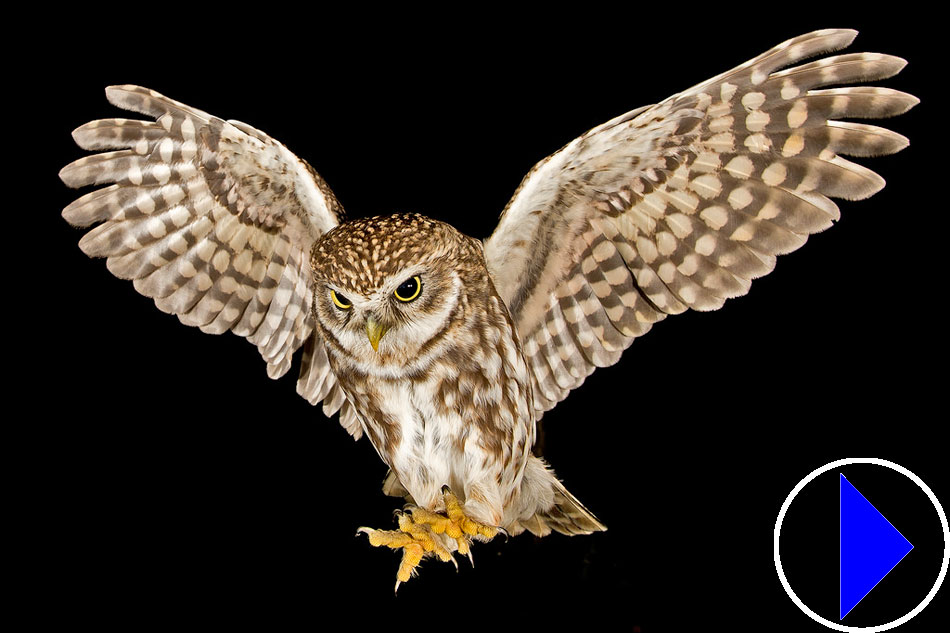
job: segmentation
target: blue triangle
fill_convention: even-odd
[[[912,544],[841,474],[839,492],[840,548],[840,591],[839,596],[840,620],[845,617],[913,548]]]

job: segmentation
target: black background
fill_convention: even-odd
[[[872,15],[869,8],[811,19],[805,7],[745,16],[711,6],[612,9],[583,3],[516,14],[476,9],[454,13],[359,10],[347,16],[273,8],[126,7],[22,18],[9,24],[27,36],[8,53],[10,100],[19,110],[6,121],[30,160],[9,164],[7,185],[26,197],[5,212],[15,220],[16,257],[10,261],[7,306],[14,398],[24,403],[12,426],[27,433],[11,445],[24,567],[17,580],[34,623],[65,621],[113,630],[195,626],[296,631],[344,620],[358,629],[370,625],[502,629],[574,623],[610,630],[824,630],[792,605],[779,584],[772,560],[772,531],[781,504],[797,482],[817,467],[843,457],[881,456],[916,472],[947,503],[946,449],[934,437],[945,424],[945,202],[942,44],[926,15]],[[426,562],[419,577],[392,594],[398,555],[354,537],[357,526],[387,527],[398,502],[379,492],[385,469],[366,440],[355,444],[335,422],[294,394],[295,372],[271,382],[254,347],[234,336],[208,336],[178,323],[77,249],[81,233],[58,215],[77,195],[57,180],[58,169],[84,154],[70,141],[70,130],[91,119],[130,115],[107,104],[102,89],[111,83],[141,84],[216,115],[248,122],[286,144],[324,176],[352,217],[411,210],[445,220],[471,235],[487,237],[512,192],[533,164],[593,126],[632,108],[664,99],[798,34],[827,26],[861,30],[853,49],[897,54],[912,62],[899,77],[880,83],[914,93],[922,105],[885,125],[910,137],[912,146],[897,156],[862,161],[886,178],[889,186],[866,202],[841,202],[842,221],[778,262],[777,270],[717,312],[684,314],[658,324],[612,368],[600,370],[543,420],[545,455],[570,489],[610,528],[590,537],[513,538],[475,547],[475,569]],[[950,615],[946,587],[925,612],[900,630],[929,630]]]

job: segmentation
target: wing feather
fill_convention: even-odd
[[[141,87],[125,85],[106,88],[107,99],[116,106],[155,118],[150,121],[119,118],[93,121],[77,128],[72,135],[80,148],[102,152],[76,160],[59,173],[67,186],[109,185],[83,195],[64,209],[63,215],[73,226],[92,227],[80,240],[80,248],[89,256],[107,258],[107,268],[118,277],[132,280],[137,291],[153,299],[160,310],[177,315],[182,322],[214,334],[231,331],[256,345],[273,379],[286,374],[295,351],[306,344],[297,390],[314,405],[329,396],[328,413],[341,412],[341,423],[357,437],[360,427],[335,380],[310,314],[312,295],[309,255],[314,241],[341,221],[344,211],[324,181],[310,166],[263,132],[237,121],[225,121]]]
[[[842,157],[887,155],[907,147],[907,138],[880,127],[834,119],[891,117],[907,111],[919,101],[913,96],[888,88],[827,86],[888,78],[906,65],[901,58],[872,53],[841,54],[794,66],[803,59],[847,47],[857,34],[850,30],[823,30],[794,38],[735,68],[653,106],[633,110],[591,130],[536,165],[519,186],[485,247],[486,260],[498,291],[512,314],[534,377],[537,415],[562,399],[596,368],[615,363],[632,341],[668,315],[687,310],[716,310],[728,299],[746,294],[753,280],[773,270],[777,256],[798,249],[810,234],[827,229],[840,215],[832,197],[856,200],[875,194],[885,181],[872,171]]]

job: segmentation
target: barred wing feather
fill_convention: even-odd
[[[225,121],[141,87],[125,85],[106,88],[107,99],[115,106],[150,116],[156,120],[107,119],[90,122],[74,130],[73,138],[84,150],[108,150],[84,157],[63,168],[59,177],[71,187],[108,184],[81,197],[64,209],[63,215],[73,226],[92,227],[79,242],[88,256],[107,258],[107,267],[115,276],[132,280],[137,291],[153,299],[160,310],[177,315],[182,322],[213,334],[231,331],[255,344],[266,362],[269,376],[276,378],[288,372],[294,352],[307,342],[297,391],[314,404],[322,400],[328,415],[342,409],[340,422],[358,437],[359,425],[329,369],[327,358],[314,330],[311,313],[310,249],[316,238],[341,222],[343,210],[324,181],[310,166],[267,135],[237,121]]]
[[[662,318],[687,310],[716,310],[726,299],[746,294],[752,280],[773,270],[776,256],[800,248],[808,235],[828,228],[840,214],[831,197],[855,200],[871,196],[885,185],[881,176],[840,156],[871,156],[893,153],[907,146],[905,137],[877,126],[835,120],[841,118],[881,118],[901,114],[918,102],[913,96],[887,88],[823,86],[888,78],[901,70],[906,62],[893,56],[869,53],[836,55],[787,69],[805,58],[847,47],[857,34],[850,30],[822,30],[794,38],[736,68],[659,103],[624,114],[582,135],[540,163],[525,177],[484,247],[488,268],[515,321],[534,379],[535,408],[538,416],[559,402],[597,367],[612,365],[632,342]]]

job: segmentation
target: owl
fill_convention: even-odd
[[[778,255],[793,251],[840,216],[831,198],[864,199],[884,187],[882,177],[842,157],[893,154],[908,145],[907,138],[878,126],[839,120],[900,115],[919,102],[913,96],[887,88],[825,86],[884,79],[902,70],[905,61],[883,54],[838,54],[804,64],[803,60],[847,47],[857,34],[850,30],[821,30],[788,40],[752,60],[654,105],[635,109],[590,130],[537,164],[521,181],[490,238],[474,239],[441,222],[413,213],[348,220],[326,181],[282,144],[245,123],[223,120],[139,86],[107,87],[109,102],[151,119],[105,119],[84,124],[72,134],[82,149],[105,151],[76,160],[59,173],[70,188],[104,184],[67,206],[62,214],[73,226],[92,227],[79,243],[88,256],[107,258],[107,268],[182,322],[210,333],[234,332],[257,346],[272,379],[285,375],[297,350],[304,348],[296,391],[358,439],[365,435],[389,470],[382,490],[406,501],[392,529],[359,528],[372,545],[402,551],[396,586],[412,577],[425,557],[447,561],[498,534],[587,534],[606,529],[533,450],[540,418],[597,368],[614,364],[635,339],[672,313],[715,310],[773,269]]]

